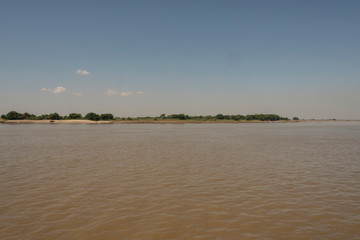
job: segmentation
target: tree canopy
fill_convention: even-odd
[[[100,120],[100,116],[97,114],[93,112],[89,112],[91,113],[87,113],[85,116],[85,119],[94,121],[98,121]]]
[[[24,119],[22,117],[22,116],[23,115],[15,111],[11,111],[9,112],[5,115],[5,119],[12,120]]]
[[[105,121],[110,120],[114,120],[114,116],[110,113],[105,113],[100,115],[100,119]]]
[[[49,113],[49,118],[52,120],[59,120],[63,118],[57,113],[51,113],[50,115]]]
[[[82,114],[78,113],[71,113],[68,115],[68,119],[82,119]]]

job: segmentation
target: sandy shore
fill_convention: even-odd
[[[196,123],[200,124],[215,123],[280,123],[311,122],[331,122],[335,120],[302,120],[297,121],[291,120],[283,120],[271,122],[267,121],[259,121],[257,120],[253,121],[249,121],[219,120],[214,121],[214,120],[207,121],[197,120],[180,120],[160,119],[154,120],[156,119],[147,119],[125,120],[103,121],[77,120],[1,120],[0,118],[0,123],[9,124],[179,124]],[[337,120],[335,121],[350,121],[348,120]]]

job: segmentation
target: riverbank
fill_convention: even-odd
[[[263,121],[255,120],[249,121],[243,120],[239,121],[231,120],[187,120],[153,119],[135,119],[133,120],[124,120],[102,121],[80,120],[0,120],[0,123],[9,124],[181,124],[196,123],[200,124],[215,123],[285,123],[308,122],[324,122],[345,121],[352,121],[350,120],[290,120],[268,121]]]

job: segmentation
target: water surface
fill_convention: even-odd
[[[322,123],[240,124],[98,125],[48,125],[42,124],[16,125],[0,124],[0,239],[62,239],[66,240],[117,239],[268,239],[360,239],[360,123],[355,122]]]

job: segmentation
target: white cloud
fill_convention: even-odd
[[[66,91],[67,89],[63,87],[59,86],[57,87],[53,90],[51,91],[54,93],[60,93]]]
[[[51,89],[43,88],[39,89],[42,91],[53,91]]]
[[[134,92],[129,91],[125,91],[121,92],[109,89],[108,91],[107,89],[107,95],[111,96],[115,95],[119,95],[118,94],[123,97],[126,97],[131,96],[135,94],[142,95],[140,94],[144,94],[146,93],[142,91],[138,91],[134,93]]]
[[[113,90],[109,90],[111,89],[107,90],[107,95],[112,96],[112,95],[116,95],[120,92]]]
[[[120,95],[124,97],[128,96],[132,96],[133,94],[133,92],[121,92]]]
[[[61,86],[59,86],[54,89],[42,88],[39,90],[43,91],[47,91],[55,93],[58,93],[65,92],[67,89]]]
[[[81,75],[90,75],[91,73],[85,70],[79,69],[74,73]]]
[[[83,94],[84,93],[73,92],[73,95],[76,96],[82,96]]]

